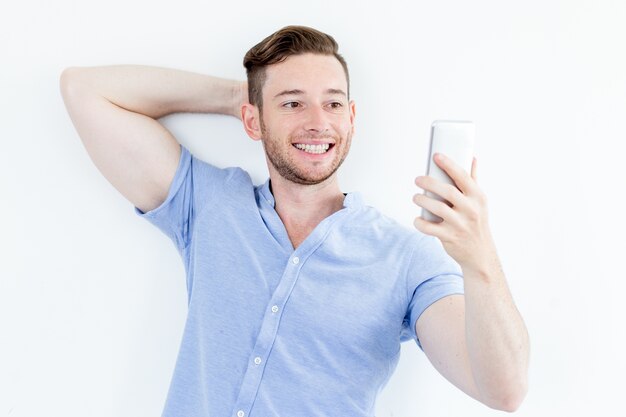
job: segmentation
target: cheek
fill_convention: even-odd
[[[342,131],[350,131],[352,126],[350,116],[349,114],[344,114],[338,121],[338,123],[341,127]]]
[[[350,136],[352,128],[352,126],[349,121],[348,119],[347,121],[343,121],[336,127],[336,131],[341,134],[341,136],[345,138],[346,137]]]
[[[288,118],[278,118],[271,120],[266,120],[268,129],[270,131],[273,133],[273,136],[282,137],[292,136],[298,132],[298,124],[295,120]]]

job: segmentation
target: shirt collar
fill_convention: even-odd
[[[351,192],[346,194],[345,195],[343,206],[345,208],[352,209],[356,209],[360,208],[363,204],[363,202],[361,194],[357,192]],[[260,193],[263,198],[273,207],[275,207],[275,200],[273,195],[270,190],[270,177],[263,183],[260,188]]]

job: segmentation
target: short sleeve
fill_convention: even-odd
[[[144,213],[138,208],[134,206],[134,213],[147,220],[158,228],[173,241],[180,253],[190,244],[195,218],[195,214],[201,211],[203,206],[214,200],[219,189],[223,189],[223,184],[228,176],[228,170],[218,168],[198,159],[190,153],[188,149],[181,145],[181,153],[179,163],[166,198],[161,205],[150,211]]]
[[[463,277],[461,269],[457,262],[446,252],[438,238],[428,235],[420,234],[410,261],[407,273],[407,289],[409,296],[409,302],[404,321],[401,336],[401,341],[415,340],[419,348],[423,350],[415,329],[416,322],[422,313],[433,303],[446,296],[456,294],[464,294]]]

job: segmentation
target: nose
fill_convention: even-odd
[[[329,126],[326,113],[324,109],[320,106],[313,106],[308,109],[307,116],[305,123],[305,128],[308,132],[312,132],[323,133],[329,131]]]

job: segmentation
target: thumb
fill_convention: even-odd
[[[477,182],[477,159],[474,157],[473,159],[471,171],[471,176],[473,180]]]

